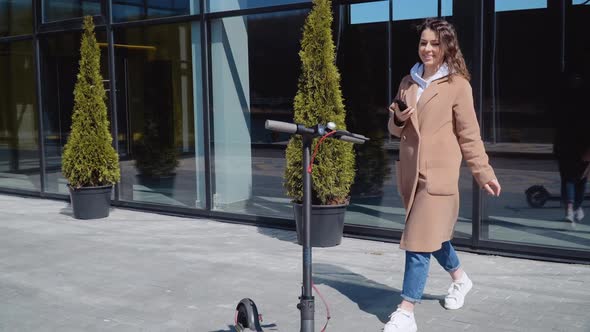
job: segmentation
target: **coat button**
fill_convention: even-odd
[[[407,138],[406,135],[403,135],[402,138],[404,140],[408,139]]]

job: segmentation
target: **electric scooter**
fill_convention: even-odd
[[[312,162],[310,152],[313,138],[322,137],[318,145],[325,139],[329,137],[356,144],[362,144],[370,139],[362,135],[351,133],[345,130],[336,130],[336,126],[332,121],[325,125],[318,124],[310,128],[305,127],[304,125],[270,120],[266,120],[265,128],[272,131],[301,135],[303,144],[303,160],[302,165],[303,173],[303,217],[302,242],[303,278],[302,293],[297,307],[300,311],[300,332],[314,332],[314,298],[312,294],[312,264],[311,227],[311,208],[312,178],[308,167]],[[240,301],[236,308],[235,327],[238,332],[249,330],[259,332],[263,331],[260,325],[260,316],[254,301],[246,297]]]
[[[527,203],[534,208],[540,208],[544,206],[547,201],[562,201],[562,196],[550,193],[544,186],[540,185],[533,185],[525,191]],[[590,192],[585,192],[583,199],[586,200],[590,200]]]

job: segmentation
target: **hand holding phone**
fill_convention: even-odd
[[[393,103],[397,105],[396,109],[391,106],[390,105],[390,110],[394,112],[395,120],[401,123],[405,122],[414,112],[414,108],[409,108],[406,103],[401,100],[401,99],[396,98]]]
[[[405,111],[408,107],[407,104],[400,99],[395,99],[394,102],[397,106],[400,112],[401,112]]]

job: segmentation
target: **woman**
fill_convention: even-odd
[[[582,208],[587,180],[590,157],[590,137],[587,133],[590,116],[585,106],[586,102],[586,93],[588,86],[584,84],[584,75],[568,69],[564,74],[565,78],[564,82],[560,84],[561,92],[558,99],[560,103],[564,104],[562,115],[553,121],[556,125],[554,139],[554,154],[557,160],[561,181],[561,196],[563,205],[565,209],[565,220],[574,223],[584,218],[584,212]]]
[[[400,245],[406,252],[405,272],[401,297],[402,301],[385,326],[384,332],[417,331],[413,312],[415,304],[420,302],[427,279],[431,254],[452,277],[452,283],[444,302],[446,309],[460,309],[463,305],[465,296],[474,285],[461,267],[457,254],[450,243],[459,208],[459,195],[458,184],[461,161],[463,156],[478,184],[492,195],[499,196],[501,188],[489,163],[480,135],[480,130],[475,114],[471,87],[468,81],[470,77],[460,50],[455,30],[451,24],[441,19],[427,19],[419,28],[420,38],[418,52],[420,60],[402,80],[396,98],[409,106],[401,111],[395,101],[389,108],[390,112],[388,127],[391,134],[400,138],[399,161],[396,166],[398,188],[406,209],[406,222]]]

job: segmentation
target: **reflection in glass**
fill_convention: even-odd
[[[218,19],[211,22],[210,34],[212,59],[213,131],[212,143],[214,172],[214,209],[231,212],[289,218],[293,216],[289,198],[285,196],[282,184],[285,164],[285,148],[289,136],[264,130],[265,119],[292,122],[292,104],[301,67],[298,54],[302,28],[307,10],[293,11]]]
[[[511,56],[504,56],[502,52],[496,54],[495,73],[490,76],[493,84],[486,89],[485,94],[491,97],[492,105],[484,103],[484,110],[492,109],[498,113],[497,118],[486,121],[486,131],[500,143],[489,146],[496,156],[491,161],[503,186],[501,198],[485,198],[482,231],[482,239],[513,243],[582,250],[590,250],[590,227],[586,221],[588,217],[577,220],[576,215],[568,216],[568,202],[577,209],[574,187],[576,182],[582,184],[588,178],[582,174],[587,164],[583,162],[584,154],[590,154],[590,135],[587,127],[590,122],[586,96],[590,88],[590,66],[586,58],[589,51],[590,37],[583,29],[578,29],[590,19],[590,7],[582,6],[567,7],[566,25],[549,18],[561,16],[562,6],[554,6],[546,9],[515,12],[503,12],[496,15],[497,30],[495,43],[498,48],[511,49]],[[590,193],[586,193],[580,208],[588,210]],[[580,185],[579,194],[585,193],[587,185]],[[567,187],[571,187],[572,198],[569,202]],[[528,39],[527,46],[521,45],[525,35]],[[530,26],[536,26],[535,33],[530,33]],[[520,91],[510,91],[516,88]]]
[[[453,0],[441,0],[441,15],[442,17],[446,17],[453,16]]]
[[[32,1],[24,1],[0,0],[0,37],[7,36],[26,34],[32,33],[33,26],[32,9]]]
[[[40,42],[43,56],[41,69],[42,69],[43,115],[46,170],[46,191],[56,193],[69,193],[66,186],[67,180],[61,175],[61,158],[63,149],[70,131],[74,97],[73,93],[78,71],[79,54],[81,32],[67,32],[42,38]],[[106,47],[101,47],[101,76],[108,81],[107,58]],[[105,45],[106,39],[104,31],[96,31],[97,41]],[[109,103],[107,99],[107,108]]]
[[[496,12],[507,11],[526,10],[535,9],[547,8],[547,0],[495,0],[495,8]]]
[[[377,17],[385,13],[385,20],[360,20],[349,24],[338,16],[334,18],[341,26],[336,42],[339,46],[337,60],[337,64],[341,74],[341,85],[347,116],[347,129],[370,137],[370,141],[362,145],[355,146],[357,173],[351,190],[352,198],[346,214],[346,222],[352,224],[399,229],[403,228],[405,213],[401,199],[397,193],[395,171],[392,163],[397,159],[397,145],[392,146],[386,124],[388,117],[387,105],[388,93],[387,25],[389,8],[388,2],[380,1],[355,5],[342,5],[343,17],[347,16],[346,11],[350,11],[351,18],[355,17],[357,11],[366,18]]]
[[[101,0],[78,0],[74,1],[68,0],[43,0],[44,16],[44,21],[47,22],[70,19],[84,16],[85,15],[101,15]]]
[[[177,0],[173,1],[167,0],[112,0],[113,12],[113,19],[115,22],[135,20],[182,15],[195,14],[199,14],[200,4],[200,0]]]
[[[420,1],[408,0],[393,0],[392,14],[393,20],[404,20],[417,19],[431,17],[438,17],[438,0],[424,0]]]
[[[546,81],[554,82],[558,80],[560,57],[560,25],[547,8],[538,10],[497,12],[493,17],[494,27],[489,39],[491,50],[487,59],[489,65],[484,66],[491,77],[483,82],[487,87],[485,91],[483,122],[488,124],[483,136],[486,140],[496,143],[540,143],[549,144],[552,140],[552,126],[550,118],[552,99],[555,95],[553,86]],[[535,33],[531,33],[530,26],[535,26]],[[526,39],[528,43],[522,43]],[[501,50],[511,50],[506,52]]]
[[[389,19],[388,11],[389,9],[389,0],[373,2],[354,4],[350,4],[350,23],[353,24],[375,23],[378,22],[387,22]]]
[[[207,0],[207,12],[214,12],[234,10],[263,7],[274,6],[296,3],[311,3],[311,0],[275,0],[271,1],[265,0],[250,0],[246,1],[240,0]]]
[[[392,12],[393,20],[397,20],[420,19],[439,16],[438,10],[439,2],[440,2],[441,11],[440,16],[445,17],[453,16],[453,0],[425,0],[421,1],[403,0],[393,0],[393,5]]]
[[[117,84],[118,126],[118,143],[121,160],[121,173],[120,196],[122,200],[191,207],[204,207],[204,170],[201,115],[202,111],[200,98],[202,94],[200,84],[193,85],[193,81],[200,82],[202,75],[201,70],[199,22],[163,25],[122,29],[115,32],[115,46]]]
[[[585,250],[590,250],[590,226],[584,221],[575,223],[565,220],[565,212],[560,191],[561,181],[557,163],[551,155],[541,156],[543,155],[517,158],[499,157],[492,158],[491,163],[495,166],[496,173],[502,184],[502,195],[498,198],[484,197],[485,213],[482,217],[483,224],[481,237],[488,240],[554,247],[564,247]],[[582,208],[588,212],[588,198],[582,203]]]
[[[40,173],[38,132],[38,121],[36,105],[36,95],[33,50],[31,41],[21,41],[0,45],[0,92],[0,143],[0,187],[15,188],[23,190],[40,191]]]
[[[438,16],[438,6],[440,2],[441,11],[440,16],[445,17],[453,16],[453,0],[431,0],[418,2],[406,0],[393,0],[392,14],[393,20],[400,20],[417,19]],[[383,22],[389,20],[389,0],[381,1],[361,3],[350,5],[350,20],[352,24],[362,23]]]

